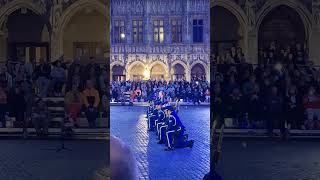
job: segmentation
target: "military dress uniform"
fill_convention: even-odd
[[[158,118],[159,112],[158,114],[158,110],[157,108],[153,108],[153,109],[152,113],[149,114],[148,121],[148,130],[150,131],[154,131],[155,126],[155,122]],[[158,101],[157,101],[153,104],[155,104],[155,106],[162,104]]]
[[[155,126],[157,134],[160,140],[159,133],[159,126],[163,124],[164,124],[166,116],[165,115],[164,109],[162,107],[159,111],[158,109],[158,118],[155,122]]]
[[[172,150],[175,148],[181,148],[188,147],[192,148],[193,146],[194,140],[188,141],[186,136],[184,134],[185,128],[180,119],[174,110],[173,107],[169,106],[165,108],[170,111],[171,111],[171,113],[168,119],[167,123],[166,138],[168,150]]]

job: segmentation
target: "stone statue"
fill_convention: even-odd
[[[255,0],[246,0],[245,5],[245,11],[248,18],[248,23],[250,24],[248,24],[250,27],[254,27],[256,19],[256,5]]]

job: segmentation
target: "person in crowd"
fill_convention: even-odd
[[[169,151],[171,151],[175,149],[176,148],[183,148],[187,147],[192,148],[194,143],[194,141],[192,140],[187,140],[184,135],[185,129],[185,128],[177,114],[175,112],[174,108],[171,106],[167,106],[166,108],[167,122],[167,126],[168,126],[166,131],[167,143],[167,148],[164,150]]]
[[[277,127],[281,129],[281,133],[284,133],[284,122],[282,114],[283,112],[283,100],[278,91],[278,88],[275,86],[273,86],[271,92],[270,96],[267,98],[266,103],[266,109],[267,107],[266,116],[268,117],[267,120],[267,124],[268,132],[269,136],[273,136],[273,131],[275,127]]]
[[[34,74],[35,77],[34,78],[36,82],[38,89],[38,96],[43,97],[41,98],[47,97],[50,85],[50,81],[51,75],[50,77],[51,72],[51,68],[49,64],[47,63],[42,59],[41,58],[40,63],[36,68]]]
[[[237,124],[241,127],[245,126],[244,117],[243,106],[244,108],[244,101],[243,96],[238,88],[234,88],[232,93],[228,96],[228,109],[232,118],[233,118],[236,123]]]
[[[4,66],[0,68],[0,81],[4,82],[5,88],[11,89],[13,86],[13,79],[12,75],[8,72],[7,66]]]
[[[286,96],[285,101],[285,110],[286,116],[285,127],[287,131],[286,133],[288,134],[291,128],[292,129],[299,129],[303,123],[303,117],[302,102],[302,98],[297,94],[297,90],[295,86],[291,86],[289,89],[288,95]]]
[[[138,168],[134,157],[132,152],[128,146],[118,138],[113,136],[110,136],[110,161],[111,175],[110,179],[113,180],[138,180],[137,171],[138,173]]]
[[[15,118],[16,125],[14,126],[20,127],[24,127],[25,123],[25,118],[26,108],[27,102],[26,102],[22,86],[23,82],[19,81],[21,82],[16,82],[16,84],[14,88],[10,91],[8,99],[9,103],[9,107],[12,113]]]
[[[252,128],[256,128],[260,126],[259,123],[261,123],[263,119],[262,120],[263,104],[263,100],[260,93],[260,89],[258,85],[255,85],[253,92],[248,96],[248,116],[250,125]]]
[[[6,91],[6,82],[2,81],[0,81],[0,119],[1,127],[6,127],[6,117],[5,117],[7,113],[8,101],[8,93]]]
[[[65,105],[66,109],[69,119],[75,128],[79,127],[77,120],[83,103],[83,98],[81,93],[78,89],[78,84],[74,84],[73,83],[72,88],[69,92],[66,93],[65,100]]]
[[[305,123],[306,128],[309,129],[314,129],[319,125],[320,117],[320,96],[316,93],[315,88],[311,86],[309,89],[308,94],[305,95],[303,99],[303,102],[305,110],[307,114],[307,120]]]
[[[60,96],[62,95],[62,91],[64,84],[66,81],[66,75],[65,70],[62,66],[60,59],[53,64],[53,67],[51,71],[52,83],[53,92],[54,96]]]
[[[100,103],[100,99],[99,92],[95,89],[93,84],[91,80],[87,80],[86,84],[86,88],[83,92],[83,100],[85,108],[85,112],[89,125],[89,127],[93,128],[96,127],[96,120],[98,116],[98,107]]]
[[[49,132],[48,130],[49,124],[49,113],[48,108],[45,102],[45,101],[42,100],[42,98],[38,98],[35,103],[35,107],[32,114],[32,122],[36,130],[36,132],[37,136],[41,137],[42,136],[48,136]]]

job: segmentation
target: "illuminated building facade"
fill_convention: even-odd
[[[210,48],[210,0],[111,0],[111,46],[110,53],[111,69],[110,73],[113,80],[131,80],[154,79],[158,80],[162,79],[167,80],[171,80],[184,79],[189,81],[194,78],[210,79],[210,66],[209,62]]]

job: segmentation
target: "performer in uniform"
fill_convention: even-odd
[[[148,118],[148,130],[150,131],[154,131],[155,125],[155,120],[159,119],[158,118],[158,113],[159,115],[158,110],[160,108],[156,108],[162,103],[158,101],[155,101],[154,106],[155,104],[155,109],[154,107],[152,114],[151,112]]]
[[[181,148],[188,147],[192,148],[194,143],[194,141],[192,140],[187,140],[186,136],[184,136],[185,127],[183,125],[179,118],[175,112],[173,107],[172,106],[168,106],[167,108],[166,106],[168,120],[167,123],[168,125],[166,133],[167,145],[168,146],[166,150],[169,151],[174,149],[175,148]]]
[[[159,133],[159,126],[162,124],[164,124],[166,115],[165,114],[165,113],[162,107],[165,103],[160,103],[157,108],[158,110],[158,118],[159,119],[155,120],[155,125],[157,136],[160,140]]]

